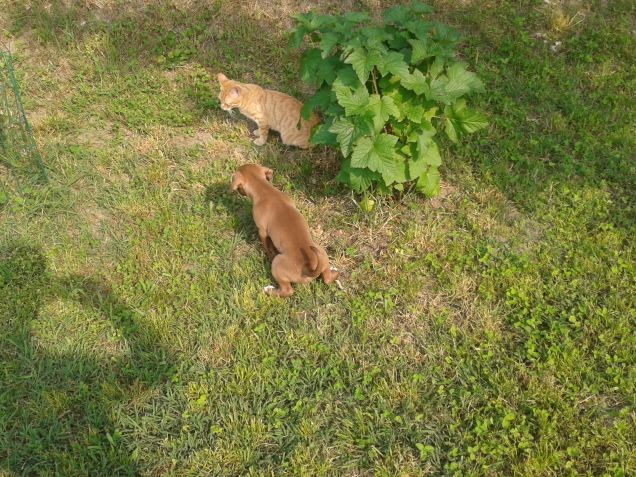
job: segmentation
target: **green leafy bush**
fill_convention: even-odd
[[[356,192],[363,192],[374,185],[384,191],[403,190],[406,183],[413,183],[418,190],[430,197],[439,192],[439,168],[441,159],[435,136],[441,128],[452,142],[457,142],[462,134],[471,133],[485,127],[488,123],[482,114],[467,107],[464,97],[469,93],[483,90],[482,81],[454,56],[454,48],[459,38],[456,32],[443,24],[426,18],[432,9],[417,1],[408,6],[397,6],[385,10],[380,21],[373,20],[367,13],[353,12],[341,16],[319,15],[309,13],[296,15],[289,45],[298,49],[306,41],[309,47],[303,51],[301,62],[301,80],[318,87],[316,93],[305,102],[302,113],[307,119],[312,110],[321,110],[325,122],[313,132],[312,143],[339,146],[344,158],[338,180],[348,185]]]

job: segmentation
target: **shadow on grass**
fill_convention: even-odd
[[[120,300],[109,288],[108,284],[95,277],[76,275],[59,277],[52,274],[40,249],[20,242],[0,248],[0,325],[1,329],[0,364],[3,385],[0,394],[0,466],[20,474],[99,475],[137,475],[136,465],[111,419],[113,409],[117,404],[166,381],[173,369],[173,357],[170,351],[162,347],[156,333],[143,324],[139,314]],[[129,349],[120,357],[99,359],[91,350],[70,352],[47,349],[37,338],[38,323],[43,320],[42,309],[48,302],[57,299],[75,302],[88,312],[96,313],[112,323],[113,331]],[[60,347],[83,348],[81,343],[69,344],[69,336],[45,337],[59,342]]]
[[[338,195],[345,189],[334,180],[340,169],[340,156],[335,151],[323,146],[317,146],[308,151],[291,146],[280,146],[284,149],[273,154],[265,154],[261,164],[274,170],[274,186],[286,193],[292,190],[299,190],[310,202],[313,198]]]
[[[234,225],[236,233],[249,240],[253,239],[258,240],[257,230],[252,217],[252,205],[250,199],[242,196],[237,193],[230,190],[230,182],[228,178],[228,182],[216,182],[207,186],[204,193],[204,199],[206,203],[209,202],[213,203],[215,207],[224,211],[230,216],[235,218]]]

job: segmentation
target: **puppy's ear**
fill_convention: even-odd
[[[218,73],[217,77],[220,84],[228,80],[228,78],[222,73]]]
[[[267,181],[272,182],[273,176],[273,170],[269,168],[262,168],[265,170],[263,171],[267,180]]]
[[[239,172],[235,172],[232,177],[231,185],[230,188],[232,191],[236,191],[242,195],[247,195],[245,194],[244,185],[244,179],[243,175]]]

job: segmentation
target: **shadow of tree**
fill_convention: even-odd
[[[174,358],[171,351],[161,346],[156,332],[142,323],[140,314],[121,301],[109,288],[108,284],[96,278],[77,275],[59,277],[50,273],[42,250],[19,242],[0,248],[0,366],[3,386],[0,395],[0,461],[6,469],[26,475],[55,473],[61,475],[71,475],[80,471],[86,475],[136,475],[137,467],[111,418],[114,407],[133,393],[137,394],[164,383],[172,373]],[[42,308],[53,299],[73,300],[89,313],[95,313],[110,321],[115,332],[126,346],[127,352],[121,357],[102,359],[90,351],[60,351],[48,349],[39,342],[36,330],[39,321],[49,319],[42,315]],[[79,343],[74,343],[76,349],[86,349]]]

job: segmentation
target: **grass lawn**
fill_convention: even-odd
[[[466,35],[459,53],[484,80],[486,93],[471,99],[490,119],[490,126],[459,145],[443,144],[442,195],[432,200],[409,194],[400,202],[378,197],[374,212],[361,212],[354,197],[335,182],[339,156],[321,147],[308,152],[283,146],[276,136],[260,149],[250,143],[248,122],[219,109],[215,72],[305,97],[311,92],[298,79],[298,52],[288,52],[285,34],[291,14],[312,8],[325,12],[380,8],[381,1],[84,1],[0,0],[0,41],[11,46],[26,108],[51,181],[37,184],[32,166],[0,163],[0,475],[219,475],[379,475],[572,475],[636,476],[636,8],[631,0],[436,0],[436,17]],[[273,167],[275,185],[290,194],[342,274],[343,291],[318,282],[301,286],[289,300],[271,299],[260,291],[273,280],[251,219],[250,202],[228,191],[231,172],[248,161]]]

